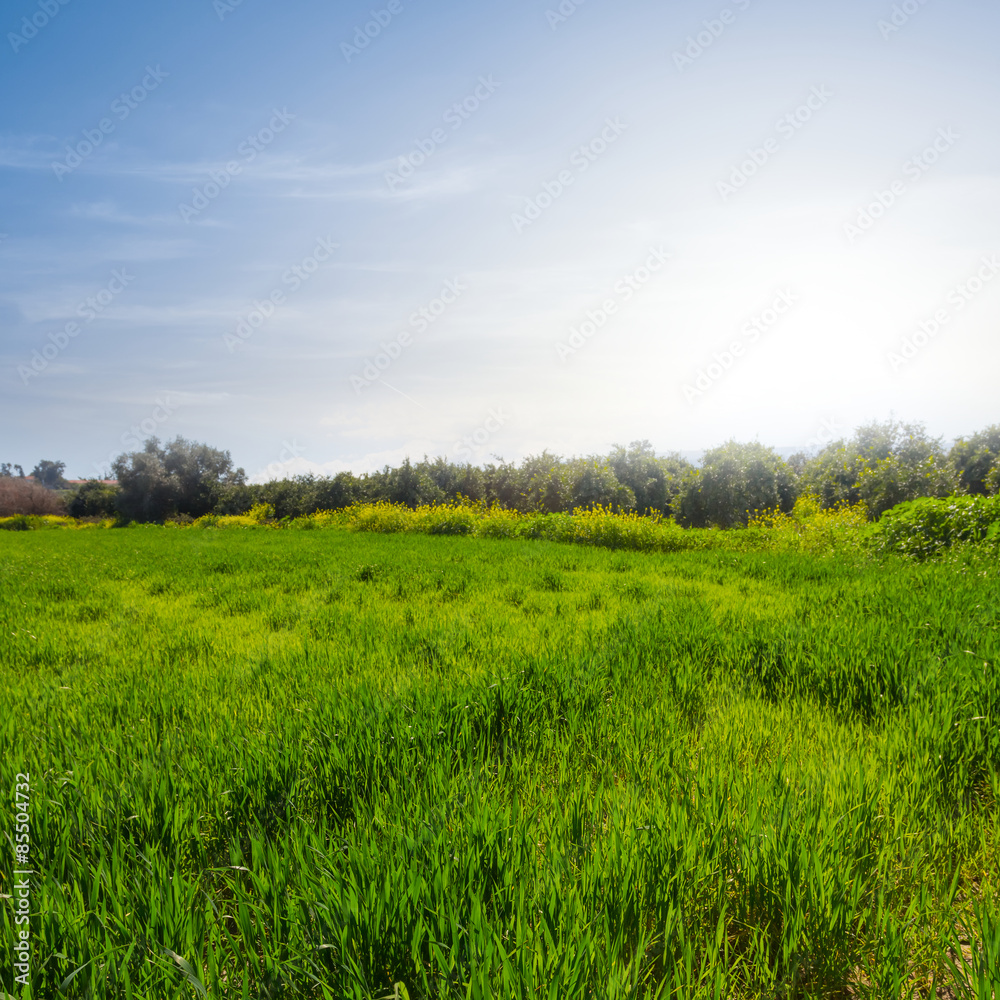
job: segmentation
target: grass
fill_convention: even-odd
[[[32,849],[31,986],[14,988],[9,947],[0,956],[0,987],[19,997],[808,997],[990,996],[997,990],[1000,752],[1000,594],[996,557],[968,548],[939,561],[875,560],[860,546],[802,552],[802,530],[788,524],[781,545],[759,527],[689,551],[645,552],[517,537],[500,540],[442,532],[247,530],[13,531],[0,538],[0,774],[13,793],[16,772],[30,772]],[[12,901],[3,900],[0,935],[13,941]],[[11,854],[6,847],[0,893],[10,896]]]

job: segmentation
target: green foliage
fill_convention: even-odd
[[[674,504],[684,477],[694,467],[679,455],[671,455],[658,459],[650,441],[632,441],[627,449],[616,444],[607,461],[619,482],[630,489],[635,499],[634,508],[639,514],[656,513],[666,517],[675,513]]]
[[[31,476],[41,485],[50,489],[64,489],[68,485],[62,475],[66,466],[65,462],[59,461],[55,462],[47,460],[41,460],[32,471]]]
[[[924,498],[902,503],[885,513],[877,526],[876,543],[881,552],[895,552],[921,559],[928,558],[957,543],[990,540],[1000,544],[1000,496],[952,496],[942,499]]]
[[[91,518],[95,517],[106,518],[112,517],[116,514],[119,491],[118,486],[96,479],[91,479],[80,485],[70,497],[68,504],[68,511],[71,516],[78,518]]]
[[[399,468],[391,469],[387,466],[384,472],[384,499],[392,503],[398,503],[413,507],[438,503],[444,499],[444,492],[436,484],[426,468],[426,457],[421,466],[413,466],[407,457]]]
[[[745,526],[755,512],[771,509],[791,510],[795,497],[794,478],[786,463],[770,448],[755,442],[743,444],[731,441],[720,447],[707,451],[699,468],[688,473],[682,483],[678,499],[679,521],[686,526],[701,527],[715,526],[729,528],[739,525]]]
[[[818,496],[825,507],[863,502],[874,519],[901,502],[924,496],[946,496],[960,489],[959,478],[943,451],[939,440],[928,438],[923,424],[891,421],[873,422],[859,427],[850,441],[833,442],[804,464],[798,483],[800,492]]]
[[[988,495],[1000,492],[1000,424],[991,426],[967,439],[959,439],[952,447],[949,457],[959,476],[962,489],[972,495]]]
[[[823,508],[863,504],[874,519],[898,503],[924,496],[945,496],[956,492],[989,493],[1000,492],[1000,433],[993,427],[957,444],[946,457],[939,440],[929,439],[923,426],[890,420],[860,426],[849,441],[836,441],[811,458],[801,453],[785,462],[771,449],[757,443],[742,444],[732,441],[706,452],[698,469],[678,455],[657,456],[648,440],[614,446],[608,455],[564,458],[546,451],[526,458],[518,465],[501,459],[481,467],[428,458],[356,476],[346,471],[329,478],[309,475],[248,485],[241,469],[234,470],[228,453],[178,438],[163,448],[152,438],[140,452],[120,456],[114,467],[123,486],[117,504],[123,519],[161,522],[183,515],[199,519],[204,516],[243,517],[255,504],[271,504],[276,521],[298,520],[322,511],[348,508],[356,504],[402,504],[414,509],[469,502],[531,514],[567,514],[581,507],[672,517],[686,527],[742,527],[758,512],[775,509],[788,513],[799,495],[817,496]]]
[[[117,510],[126,522],[160,522],[178,511],[177,502],[177,484],[167,474],[164,463],[165,453],[159,445],[158,439],[154,437],[146,441],[142,451],[118,456],[112,464],[112,472],[118,482]]]
[[[984,483],[986,493],[991,495],[1000,493],[1000,460],[994,464]]]
[[[831,508],[839,504],[855,505],[862,500],[856,484],[863,466],[863,460],[855,445],[850,446],[842,440],[828,445],[815,456],[805,461],[802,465],[798,483],[801,491],[819,497],[824,507]]]
[[[36,530],[44,525],[41,517],[18,514],[7,517],[0,518],[0,530],[19,531]]]
[[[756,514],[749,523],[747,535],[755,540],[751,547],[759,550],[796,551],[842,557],[861,551],[871,535],[866,509],[863,503],[852,505],[841,503],[834,507],[824,507],[820,498],[814,495],[805,494],[797,498],[791,511],[786,513],[776,509]]]
[[[856,486],[861,501],[865,503],[872,517],[877,518],[900,503],[922,497],[945,497],[958,491],[959,482],[954,470],[948,463],[939,439],[928,439],[922,424],[907,425],[890,422],[885,425],[872,425],[861,430],[857,436],[862,445],[860,469]],[[865,430],[869,430],[872,443],[865,444]]]
[[[178,436],[166,445],[161,454],[164,472],[175,489],[176,512],[197,517],[212,510],[218,487],[229,484],[240,484],[245,480],[243,469],[234,469],[229,452],[216,449],[204,444],[187,440]]]
[[[573,494],[572,475],[560,458],[545,451],[539,456],[527,456],[518,472],[519,490],[519,502],[514,505],[516,510],[542,513],[555,513],[569,510],[572,504]]]
[[[987,997],[997,988],[1000,869],[1000,614],[997,560],[874,563],[860,550],[822,559],[798,551],[677,551],[664,555],[539,542],[342,531],[210,531],[145,527],[136,530],[11,533],[0,547],[0,632],[6,637],[0,688],[0,784],[12,791],[19,772],[30,772],[33,868],[31,996],[135,997],[506,998],[826,997],[954,994]],[[621,531],[630,519],[503,512],[496,519],[550,530]],[[807,504],[775,517],[804,525],[836,517]],[[684,532],[679,536],[753,539],[757,531]],[[0,906],[0,937],[13,941],[13,909]],[[0,989],[12,990],[10,957],[0,962]]]
[[[18,514],[7,517],[0,517],[0,530],[25,531],[74,528],[78,526],[76,522],[66,517],[55,515],[31,515]]]
[[[212,510],[220,490],[242,484],[246,478],[242,469],[234,469],[229,453],[178,437],[162,447],[156,437],[146,440],[142,451],[119,455],[111,465],[119,486],[117,509],[126,521],[161,522],[174,515],[185,514],[197,518]]]
[[[586,459],[577,459],[570,462],[569,474],[571,483],[571,508],[600,508],[605,507],[625,512],[635,508],[635,496],[631,488],[619,481],[610,463],[599,457],[593,456]]]
[[[857,482],[857,492],[873,517],[877,518],[901,503],[921,497],[945,498],[950,496],[958,491],[958,478],[940,454],[928,454],[922,458],[912,457],[909,461],[906,455],[893,455],[872,464],[865,463]]]
[[[266,524],[274,521],[276,514],[274,506],[266,502],[253,505],[248,512],[247,516],[253,521],[258,524]]]

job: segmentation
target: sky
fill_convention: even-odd
[[[994,0],[856,0],[819,4],[788,0],[445,0],[287,1],[6,0],[0,18],[0,460],[24,464],[62,459],[70,479],[102,475],[117,454],[178,435],[225,449],[256,481],[300,473],[364,472],[427,455],[480,463],[549,451],[565,456],[608,452],[613,444],[648,438],[657,451],[695,454],[730,439],[811,451],[873,419],[921,421],[946,443],[1000,420],[1000,128],[1000,9]]]

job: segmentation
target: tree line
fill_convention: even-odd
[[[788,512],[800,494],[816,494],[824,507],[863,503],[873,519],[904,500],[962,494],[982,495],[1000,493],[1000,425],[993,425],[945,448],[940,438],[929,438],[923,424],[891,420],[859,426],[850,438],[832,442],[813,456],[802,452],[785,459],[764,444],[731,441],[705,452],[697,466],[678,454],[659,456],[647,440],[614,446],[608,454],[563,458],[545,451],[517,464],[500,460],[480,466],[426,458],[358,476],[346,471],[331,477],[307,475],[260,484],[247,483],[244,470],[234,466],[229,452],[178,437],[164,445],[151,437],[141,450],[120,455],[111,466],[118,485],[92,480],[63,496],[67,512],[76,517],[118,517],[122,522],[196,518],[208,513],[239,514],[262,502],[273,505],[277,518],[293,517],[361,502],[387,501],[412,506],[468,500],[523,511],[561,512],[599,505],[621,511],[660,514],[688,527],[734,527],[745,524],[754,511],[777,508]],[[64,463],[41,462],[31,478],[49,493],[58,489]],[[8,464],[0,475],[0,513],[30,512],[5,510],[3,483],[15,480]]]

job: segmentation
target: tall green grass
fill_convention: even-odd
[[[13,531],[0,539],[0,779],[12,792],[16,771],[32,773],[32,987],[13,990],[10,949],[0,954],[0,986],[17,997],[668,997],[900,997],[947,986],[963,996],[989,997],[997,988],[1000,753],[1000,591],[996,561],[972,551],[941,562],[873,561],[858,547],[826,559],[802,550],[639,552],[530,540],[351,531]],[[11,905],[2,902],[2,939],[12,941]],[[14,858],[6,846],[0,890],[5,896]]]

